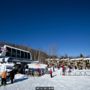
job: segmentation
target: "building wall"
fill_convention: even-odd
[[[56,64],[57,65],[61,65],[59,66],[64,65],[68,66],[71,65],[73,67],[77,67],[79,69],[90,69],[90,60],[86,59],[88,60],[84,60],[85,58],[80,59],[82,58],[79,59],[79,57],[77,61],[77,58],[73,60],[71,60],[67,58],[68,59],[61,59],[58,61],[54,59],[46,59],[47,63],[49,64],[53,64],[54,62],[54,66]],[[55,61],[56,61],[56,62],[55,63]]]

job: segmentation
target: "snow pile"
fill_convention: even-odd
[[[90,76],[90,70],[76,70],[72,71],[71,75],[78,76]]]
[[[28,77],[26,75],[20,74],[16,74],[14,79],[16,80],[19,79],[26,79]]]

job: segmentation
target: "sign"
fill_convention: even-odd
[[[36,87],[36,89],[34,90],[54,90],[54,87]]]

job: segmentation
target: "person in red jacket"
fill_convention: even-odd
[[[62,72],[64,76],[65,74],[66,69],[64,65],[62,65]]]
[[[52,79],[52,69],[50,69],[50,76]]]

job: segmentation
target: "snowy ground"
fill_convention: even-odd
[[[46,87],[44,86],[48,87],[49,86],[54,87],[54,90],[90,90],[90,77],[89,75],[87,76],[82,75],[84,76],[82,76],[78,75],[80,76],[76,75],[78,76],[73,75],[69,76],[68,75],[66,76],[61,76],[60,70],[57,71],[53,73],[54,77],[52,78],[50,78],[50,76],[48,74],[41,77],[29,77],[27,78],[22,75],[16,75],[16,82],[15,80],[14,84],[10,84],[10,82],[7,83],[9,84],[5,86],[1,86],[0,89],[1,90],[35,90],[35,87],[44,87],[42,86]]]

